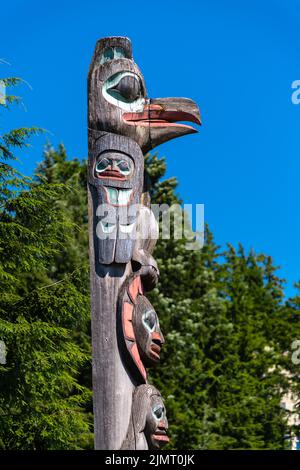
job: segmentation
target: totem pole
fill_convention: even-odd
[[[200,116],[198,106],[191,99],[177,98],[151,99],[147,97],[143,76],[133,60],[130,40],[125,37],[109,37],[97,41],[88,76],[88,142],[89,148],[88,171],[88,204],[91,278],[92,339],[93,349],[93,390],[95,433],[95,449],[120,449],[141,450],[159,448],[168,441],[166,412],[162,398],[158,390],[147,382],[147,368],[158,364],[164,339],[160,329],[158,317],[145,293],[155,287],[160,273],[152,254],[158,235],[157,223],[150,209],[150,199],[144,174],[144,154],[156,146],[173,138],[196,132],[193,127],[178,123],[178,121],[188,121],[200,124]]]

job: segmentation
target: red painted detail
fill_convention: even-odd
[[[135,337],[132,322],[133,305],[125,301],[123,305],[123,319],[124,335],[127,339],[131,340],[135,340]]]
[[[138,294],[141,290],[141,281],[139,276],[135,278],[134,279],[130,285],[128,291],[129,291],[129,295],[134,303]]]
[[[151,335],[151,339],[155,341],[153,341],[151,342],[150,349],[150,353],[153,359],[156,360],[160,360],[161,345],[163,344],[162,338],[161,337],[159,333],[155,332],[154,331]]]
[[[151,337],[152,339],[157,340],[161,342],[162,339],[160,334],[156,332],[152,332]]]
[[[196,130],[191,126],[183,124],[178,124],[178,121],[184,121],[193,122],[197,124],[201,124],[199,118],[191,113],[186,112],[178,110],[164,110],[163,106],[157,105],[150,105],[145,106],[142,113],[124,113],[122,117],[125,122],[130,125],[146,126],[155,127],[161,127],[176,126],[191,129],[196,132]]]
[[[153,121],[152,120],[138,121],[139,122],[133,120],[127,121],[126,119],[126,123],[129,125],[144,127],[157,127],[155,128],[164,127],[176,127],[189,129],[193,131],[193,132],[197,132],[193,127],[188,125],[165,121],[157,121],[159,120]]]
[[[160,434],[156,434],[156,432],[153,436],[155,440],[160,441],[169,442],[170,439],[169,438],[167,435]]]
[[[136,343],[134,343],[131,348],[131,354],[142,375],[145,381],[146,381],[147,377],[147,373],[143,364],[140,357]]]
[[[165,421],[164,420],[160,420],[162,421],[159,421],[158,426],[159,431],[163,431],[161,432],[165,433],[167,432],[167,429],[165,425]]]
[[[164,421],[160,421],[157,428],[156,432],[153,435],[154,439],[160,441],[169,442],[170,439],[169,438],[167,435],[167,429]]]
[[[160,359],[160,352],[158,352],[153,349],[153,345],[151,345],[150,348],[150,355],[154,361],[159,361]]]
[[[119,180],[123,181],[127,179],[118,171],[114,170],[108,170],[101,173],[97,173],[96,171],[96,177],[100,179],[107,178],[115,180]]]
[[[160,360],[160,352],[161,348],[157,345],[153,344],[150,347],[150,353],[153,359],[156,360]]]

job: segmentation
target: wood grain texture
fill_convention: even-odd
[[[154,288],[158,280],[159,270],[152,255],[158,236],[158,225],[150,208],[150,198],[145,175],[143,153],[170,139],[197,132],[194,128],[177,121],[187,121],[200,124],[200,114],[197,105],[191,100],[184,98],[168,98],[150,99],[147,95],[144,78],[133,60],[130,40],[125,37],[109,37],[97,42],[88,75],[88,203],[92,325],[95,449],[158,449],[169,440],[166,434],[168,426],[163,402],[159,392],[147,383],[146,367],[158,362],[163,339],[156,314],[143,292]],[[156,326],[148,328],[146,318]]]
[[[132,412],[127,434],[121,448],[123,450],[147,450],[149,449],[158,450],[170,440],[167,435],[168,427],[168,423],[163,400],[159,391],[153,386],[148,384],[137,386],[133,394]],[[161,410],[161,414],[156,416],[157,410]]]
[[[124,265],[113,264],[106,266],[95,263],[94,242],[94,222],[89,225],[90,244],[91,292],[92,334],[93,358],[93,402],[95,429],[95,449],[103,449],[112,450],[119,449],[127,432],[130,419],[132,395],[135,386],[123,363],[119,353],[118,346],[116,316],[118,295],[121,287],[131,270],[129,263]],[[89,187],[88,192],[89,218],[92,222],[94,218],[93,207],[93,198]]]
[[[117,323],[119,330],[118,334],[119,346],[119,350],[125,364],[128,369],[128,373],[135,379],[136,383],[141,384],[147,382],[147,373],[146,368],[156,365],[159,362],[161,349],[164,343],[164,338],[160,328],[158,317],[153,307],[144,294],[140,272],[139,271],[130,275],[121,288],[118,303],[118,318]]]
[[[130,262],[132,258],[135,245],[135,226],[138,215],[138,206],[140,202],[144,169],[144,159],[140,148],[134,141],[124,136],[108,133],[90,132],[89,145],[88,178],[93,203],[94,225],[94,235],[95,254],[99,263],[108,265],[114,262],[122,264]],[[122,181],[115,178],[99,178],[95,170],[97,161],[102,158],[112,160],[128,158],[132,161],[133,173]],[[118,201],[123,194],[130,194],[127,203]],[[110,226],[111,232],[106,234],[104,231],[103,224]],[[112,200],[112,193],[117,200]],[[132,230],[127,233],[128,227]]]

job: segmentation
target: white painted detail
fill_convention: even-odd
[[[101,220],[101,226],[104,233],[108,233],[108,234],[113,232],[113,231],[116,226],[116,224],[109,223],[105,222],[103,223]]]
[[[120,231],[123,233],[132,233],[135,223],[131,223],[133,224],[128,224],[126,225],[120,224]]]
[[[117,85],[121,79],[127,76],[134,77],[139,80],[141,79],[135,74],[131,72],[121,72],[116,78],[112,80],[107,80],[103,85],[102,89],[102,93],[105,99],[110,103],[124,110],[125,111],[134,113],[143,111],[145,104],[145,98],[141,97],[131,103],[127,103],[117,99],[110,95],[107,91]]]

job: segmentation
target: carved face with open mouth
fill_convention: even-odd
[[[104,152],[99,155],[95,163],[94,176],[104,183],[104,187],[106,198],[106,202],[115,206],[128,206],[131,200],[133,193],[133,188],[126,187],[124,190],[122,187],[116,187],[116,183],[130,181],[134,171],[134,161],[130,157],[123,153],[110,151]]]
[[[143,294],[143,289],[140,276],[132,275],[120,296],[121,321],[123,334],[127,350],[130,356],[134,371],[137,378],[145,382],[147,378],[146,367],[155,366],[160,360],[161,349],[164,342],[164,338],[160,328],[159,321],[156,313],[148,299]]]
[[[168,427],[168,423],[166,415],[166,410],[161,396],[158,391],[154,391],[154,392],[150,397],[150,404],[146,419],[145,434],[148,444],[149,448],[154,449],[158,449],[169,442],[169,438],[167,435]]]
[[[100,264],[127,263],[132,259],[133,251],[136,238],[135,229],[138,213],[138,209],[143,185],[144,159],[140,148],[133,140],[120,135],[104,134],[95,141],[93,153],[89,159],[88,176],[89,183],[95,192],[94,203],[98,205],[94,207],[95,221],[95,231],[97,238],[99,260]]]
[[[144,153],[162,143],[174,138],[197,132],[195,128],[182,122],[201,124],[199,108],[193,100],[185,98],[169,98],[149,99],[147,95],[144,79],[138,67],[133,61],[131,43],[127,37],[113,37],[98,41],[89,72],[89,78],[90,96],[97,97],[94,101],[89,103],[89,129],[116,133],[130,137],[138,143]]]
[[[131,419],[125,441],[121,448],[122,449],[134,449],[138,450],[151,449],[159,449],[164,445],[169,442],[169,437],[167,436],[168,424],[165,406],[161,394],[153,385],[147,384],[137,386],[133,394]]]
[[[111,179],[116,179],[120,181],[124,181],[130,178],[133,173],[134,169],[134,163],[132,159],[124,154],[121,154],[117,152],[103,152],[98,158],[96,162],[95,169],[95,177],[102,179],[108,178]]]
[[[148,299],[144,295],[139,295],[136,300],[133,318],[133,324],[136,334],[137,342],[141,358],[146,366],[152,366],[160,361],[160,354],[162,346],[164,343],[164,338],[161,331],[158,318],[156,313]]]

